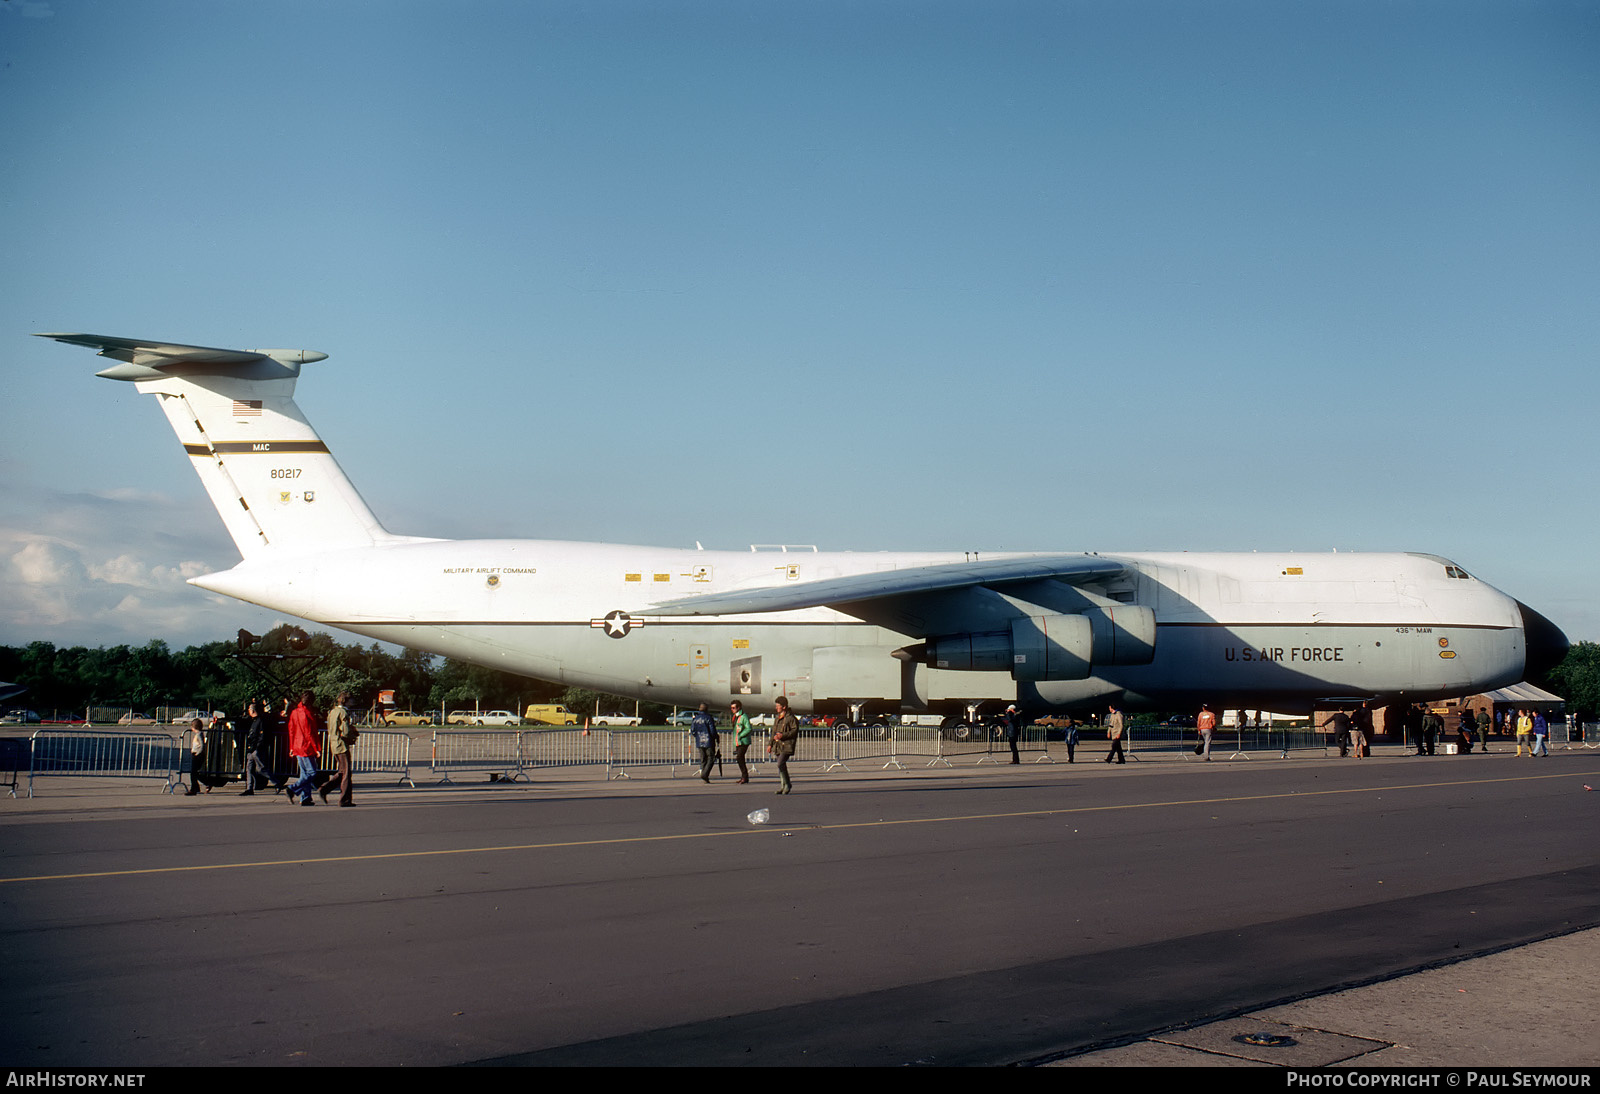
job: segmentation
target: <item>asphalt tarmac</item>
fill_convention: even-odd
[[[961,1065],[1317,1064],[1594,1065],[1600,1055],[1594,1013],[1600,915],[1598,753],[1412,758],[1384,750],[1368,761],[1303,756],[1202,764],[1168,753],[1113,767],[1080,750],[1078,762],[826,774],[800,766],[795,795],[775,797],[773,780],[559,779],[531,784],[357,788],[358,810],[288,807],[280,796],[163,796],[153,783],[49,778],[31,801],[0,796],[0,938],[5,939],[0,1060],[11,1066],[462,1064]],[[745,814],[765,806],[771,823],[752,825]]]

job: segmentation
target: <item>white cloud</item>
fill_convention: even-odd
[[[0,501],[0,643],[15,645],[40,640],[66,645],[142,644],[156,636],[176,647],[230,637],[238,627],[266,630],[281,616],[208,593],[187,584],[188,578],[232,566],[238,559],[210,507],[200,499],[189,505],[143,491],[28,496],[25,489]]]
[[[22,544],[11,558],[16,580],[24,585],[60,587],[82,582],[86,576],[86,571],[76,551],[67,545],[47,538],[22,535],[16,537]]]

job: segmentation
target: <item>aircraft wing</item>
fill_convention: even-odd
[[[79,333],[42,333],[37,335],[64,343],[95,349],[99,355],[146,369],[163,369],[175,366],[203,366],[221,368],[244,366],[272,360],[285,364],[308,363],[326,359],[326,354],[314,351],[292,350],[235,350]],[[99,374],[114,379],[151,378],[147,375],[111,368]]]
[[[664,616],[712,616],[778,612],[825,606],[873,622],[898,619],[895,628],[912,634],[923,628],[905,622],[942,616],[957,605],[951,600],[983,590],[1005,593],[1009,587],[1032,587],[1047,581],[1073,586],[1112,580],[1125,572],[1125,565],[1116,559],[1084,554],[1057,554],[945,563],[707,595],[664,602],[647,609],[644,614]]]

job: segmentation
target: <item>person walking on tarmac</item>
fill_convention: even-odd
[[[1535,710],[1532,717],[1533,745],[1530,749],[1530,758],[1541,754],[1548,759],[1549,753],[1547,745],[1549,733],[1548,722],[1543,712],[1539,710]]]
[[[247,712],[250,722],[245,738],[245,774],[246,788],[241,796],[254,795],[257,789],[270,784],[279,792],[283,789],[286,781],[274,776],[266,762],[267,737],[272,717],[270,709],[264,710],[264,701],[252,699],[247,706]]]
[[[1350,716],[1342,710],[1336,710],[1329,717],[1319,724],[1319,728],[1325,728],[1332,724],[1334,733],[1334,742],[1338,747],[1341,758],[1347,757],[1350,745],[1352,732],[1352,722]]]
[[[328,713],[328,737],[329,747],[337,766],[336,780],[330,780],[321,787],[320,794],[323,804],[327,803],[329,794],[336,782],[340,789],[339,807],[355,806],[353,799],[352,768],[353,760],[352,747],[359,733],[346,708],[350,697],[348,691],[338,693],[335,706]]]
[[[1351,738],[1356,759],[1370,756],[1370,740],[1374,732],[1374,723],[1370,703],[1364,701],[1360,708],[1356,710],[1352,718]]]
[[[190,757],[190,778],[189,787],[185,792],[185,796],[193,796],[202,793],[203,777],[201,773],[204,762],[205,739],[202,720],[198,717],[191,719],[189,727],[190,737],[189,751]],[[209,794],[211,787],[205,784],[205,792]]]
[[[792,784],[787,766],[789,759],[795,754],[799,732],[798,719],[790,712],[787,697],[779,696],[775,699],[776,709],[775,720],[768,749],[776,756],[781,786],[776,794],[788,794],[792,792]]]
[[[714,720],[705,702],[701,702],[698,709],[692,716],[690,733],[693,744],[699,754],[700,766],[700,777],[703,782],[709,783],[709,775],[717,756],[718,735]]]
[[[1208,704],[1204,704],[1196,720],[1198,740],[1195,754],[1203,756],[1205,762],[1210,762],[1210,756],[1212,740],[1217,724],[1217,719],[1215,713],[1211,711]]]
[[[743,711],[742,702],[736,699],[730,702],[730,713],[733,720],[733,730],[736,744],[735,759],[740,772],[739,784],[746,784],[750,781],[746,757],[753,738],[753,727],[747,714]]]
[[[288,786],[288,799],[292,804],[298,796],[302,806],[313,806],[312,794],[317,776],[317,767],[314,757],[321,755],[318,740],[319,720],[311,706],[313,694],[310,690],[302,692],[299,703],[290,714],[288,720],[289,752],[297,760],[300,777]]]
[[[1113,705],[1109,709],[1105,721],[1110,748],[1104,762],[1111,763],[1114,759],[1116,763],[1122,764],[1126,762],[1122,743],[1124,732],[1124,717],[1121,711]]]

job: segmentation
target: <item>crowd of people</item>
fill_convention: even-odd
[[[284,698],[275,712],[270,701],[257,698],[247,701],[243,722],[230,727],[220,712],[214,715],[209,730],[199,717],[190,722],[190,782],[186,795],[206,793],[230,780],[232,776],[216,773],[208,759],[208,749],[218,749],[229,736],[238,743],[243,756],[244,796],[251,796],[272,786],[274,793],[285,793],[290,804],[313,805],[315,794],[326,804],[331,793],[338,790],[340,807],[353,807],[352,749],[360,733],[348,709],[350,694],[342,691],[324,717],[318,713],[312,691],[303,691],[295,704]],[[274,768],[274,754],[281,741],[296,770],[289,772]],[[318,768],[325,740],[334,771],[328,775]]]

